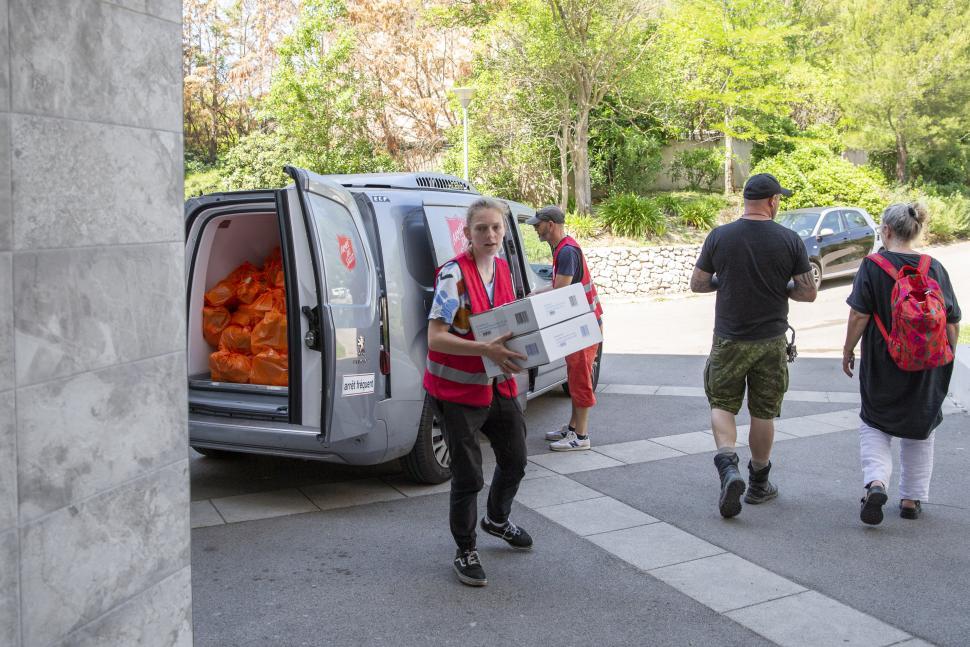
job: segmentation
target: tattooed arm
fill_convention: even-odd
[[[788,291],[789,298],[795,301],[807,302],[811,302],[815,301],[817,294],[817,289],[811,272],[807,272],[793,277],[794,285]]]

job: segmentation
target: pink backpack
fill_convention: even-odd
[[[932,258],[921,254],[917,269],[907,264],[897,271],[890,261],[878,253],[867,256],[895,280],[891,298],[891,332],[888,332],[878,315],[874,314],[876,324],[887,344],[890,356],[902,371],[923,371],[953,362],[953,353],[946,334],[947,317],[945,303],[940,286],[928,273]]]

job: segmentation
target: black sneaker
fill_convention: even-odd
[[[525,550],[531,549],[533,545],[533,539],[525,530],[518,527],[509,520],[502,526],[493,523],[484,516],[481,521],[481,528],[487,533],[504,540],[511,546],[516,549]]]
[[[487,585],[487,579],[483,568],[481,564],[477,550],[473,549],[462,550],[458,549],[453,563],[454,569],[460,582],[467,585],[480,587]]]

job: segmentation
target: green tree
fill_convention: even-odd
[[[943,145],[970,132],[970,6],[965,0],[844,0],[838,20],[841,35],[838,56],[847,126],[858,140],[871,149],[890,148],[895,152],[895,179],[900,183],[907,181],[912,148],[932,148],[935,142]]]
[[[733,193],[733,143],[736,138],[758,142],[766,140],[771,133],[771,120],[789,116],[795,96],[792,72],[800,69],[799,61],[803,59],[804,33],[790,2],[779,0],[676,0],[670,4],[662,22],[657,46],[664,57],[676,118],[690,120],[690,137],[704,139],[709,131],[719,132],[724,136],[724,194]]]

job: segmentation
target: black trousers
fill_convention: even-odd
[[[517,400],[502,397],[495,390],[490,407],[473,407],[432,398],[441,424],[444,438],[450,453],[452,476],[450,498],[450,528],[458,547],[462,549],[476,548],[477,496],[483,487],[482,455],[476,432],[481,431],[489,440],[497,461],[487,501],[487,515],[492,522],[503,524],[509,517],[512,502],[524,475],[527,460],[525,443],[526,427],[523,414]]]

